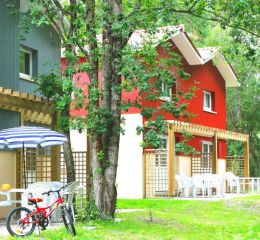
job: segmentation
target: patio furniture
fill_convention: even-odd
[[[236,176],[231,172],[226,172],[225,175],[224,175],[227,182],[227,190],[229,187],[231,194],[233,191],[234,193],[236,188],[236,192],[236,193],[240,193],[240,178]]]
[[[6,200],[4,200],[0,201],[0,207],[10,207],[12,211],[12,203],[11,194],[8,190],[7,192],[0,192],[0,194],[2,197],[3,195]]]
[[[216,188],[216,196],[219,197],[224,195],[224,181],[222,177],[220,175],[216,174],[207,174],[209,175],[204,175],[204,179],[205,187],[206,187],[208,196],[211,196],[214,188],[215,190]]]
[[[205,195],[206,186],[204,181],[205,177],[204,175],[195,175],[193,176],[192,177],[192,195],[193,197],[197,197],[197,194],[198,190],[202,190],[201,191],[203,198]]]
[[[76,181],[74,182],[68,187],[68,191],[63,194],[66,194],[67,195],[67,199],[66,204],[68,210],[69,208],[69,211],[71,211],[73,219],[74,224],[75,222],[75,214],[74,201],[75,195],[78,191],[79,194],[79,183]]]
[[[175,175],[175,179],[176,179],[178,186],[177,195],[178,197],[181,192],[184,195],[182,196],[188,197],[189,195],[189,191],[191,187],[191,179],[188,178],[188,177],[181,175]]]

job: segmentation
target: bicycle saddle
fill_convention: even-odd
[[[43,201],[43,199],[41,198],[28,198],[28,202],[33,203],[31,204],[35,204]]]

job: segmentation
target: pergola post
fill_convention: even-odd
[[[20,126],[24,126],[24,122],[25,114],[24,110],[21,110],[20,113],[20,117],[19,122],[20,120]]]
[[[174,138],[174,130],[172,124],[169,123],[168,126],[168,194],[169,196],[173,196],[174,194],[175,178],[174,173],[175,172],[174,165],[174,161],[175,161],[174,157],[175,153]]]
[[[217,141],[218,141],[217,137],[217,133],[215,132],[214,136],[212,138],[213,147],[212,152],[212,173],[215,174],[217,173],[217,160],[218,146]]]
[[[143,170],[143,198],[146,198],[146,159],[145,152],[143,152],[142,158],[143,162],[143,166],[142,164]]]
[[[249,136],[246,141],[244,143],[244,177],[249,177]]]

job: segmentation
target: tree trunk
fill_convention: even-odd
[[[64,157],[66,165],[67,177],[67,183],[68,183],[72,182],[76,180],[74,164],[72,150],[71,148],[70,133],[71,132],[68,131],[64,132],[64,133],[68,140],[68,141],[63,144]]]
[[[110,124],[107,128],[105,133],[101,136],[94,136],[91,144],[91,158],[93,178],[93,193],[95,204],[99,210],[102,218],[105,219],[114,217],[116,206],[117,193],[115,184],[117,171],[120,133],[121,101],[121,91],[116,91],[121,84],[120,66],[121,58],[121,52],[123,48],[122,37],[121,31],[117,30],[113,32],[112,26],[115,21],[119,21],[120,7],[118,5],[118,1],[105,1],[108,4],[106,17],[103,20],[103,29],[102,36],[103,34],[102,47],[102,95],[101,108],[110,113],[109,119],[107,119]],[[98,157],[99,153],[103,153],[103,160]]]

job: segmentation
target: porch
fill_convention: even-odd
[[[236,168],[236,174],[240,177],[244,177],[241,183],[244,187],[241,188],[244,192],[251,188],[249,183],[253,181],[249,177],[249,139],[248,135],[238,133],[229,131],[192,124],[174,121],[168,123],[168,133],[167,137],[168,141],[168,149],[145,149],[143,155],[143,167],[144,197],[146,198],[169,197],[176,196],[178,191],[178,186],[175,177],[180,174],[191,178],[197,175],[201,175],[210,174],[224,176],[226,172],[233,172],[235,162]],[[180,155],[177,156],[175,152],[175,133],[181,133],[184,131],[198,137],[206,137],[212,139],[212,153],[202,153],[190,156]],[[234,157],[227,156],[226,159],[218,158],[218,140],[232,140],[244,142],[244,156]]]

